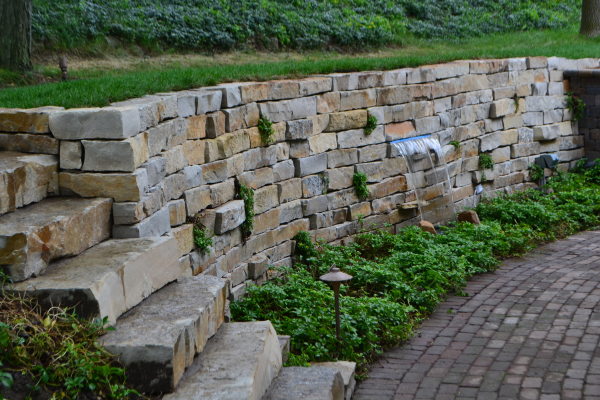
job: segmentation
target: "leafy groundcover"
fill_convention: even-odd
[[[477,226],[462,222],[442,229],[442,234],[434,236],[413,226],[405,228],[395,235],[382,231],[370,232],[357,236],[355,243],[345,246],[333,246],[311,242],[307,232],[301,232],[296,238],[296,250],[300,261],[292,268],[283,270],[282,277],[268,282],[261,286],[250,286],[245,300],[230,304],[234,321],[270,320],[279,334],[291,336],[292,350],[288,365],[306,365],[311,361],[346,360],[357,362],[360,372],[382,351],[407,339],[421,320],[431,313],[449,293],[465,294],[461,290],[473,274],[493,271],[500,266],[502,258],[521,255],[542,243],[559,239],[574,233],[597,226],[600,209],[600,166],[585,171],[581,162],[576,173],[559,173],[547,186],[485,200],[475,208],[483,223]],[[342,341],[337,340],[335,330],[334,299],[332,288],[318,279],[335,263],[343,271],[352,275],[354,279],[342,285],[340,302]]]

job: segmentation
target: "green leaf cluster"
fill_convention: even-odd
[[[484,153],[479,156],[479,166],[481,170],[489,169],[493,170],[495,165],[492,156],[486,153]]]
[[[274,130],[272,127],[273,123],[267,116],[261,115],[258,125],[258,129],[261,137],[262,142],[268,145],[269,144],[273,143],[274,139],[273,140]]]
[[[369,115],[367,119],[367,123],[365,127],[365,134],[370,136],[377,127],[378,122],[377,118],[373,115]]]
[[[359,199],[363,200],[367,198],[370,194],[367,183],[368,179],[367,175],[363,172],[356,172],[353,177],[353,182],[356,193]]]
[[[583,116],[585,104],[582,99],[575,94],[571,91],[569,91],[566,96],[567,106],[570,111],[573,112],[573,121],[579,121]]]
[[[209,248],[213,246],[212,232],[208,232],[205,227],[200,221],[200,216],[197,214],[191,217],[188,217],[188,223],[193,223],[193,233],[194,243],[198,249],[205,253]]]
[[[543,178],[544,176],[544,169],[540,166],[536,164],[532,164],[529,168],[530,172],[530,176],[532,180],[537,181]]]

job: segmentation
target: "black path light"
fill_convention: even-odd
[[[320,277],[321,280],[327,282],[331,282],[333,287],[335,298],[336,325],[337,337],[341,342],[340,320],[339,301],[339,291],[341,282],[347,281],[353,278],[352,276],[342,272],[333,264],[327,274]]]

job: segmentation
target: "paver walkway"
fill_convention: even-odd
[[[464,291],[471,295],[466,298],[452,296],[421,326],[420,333],[401,347],[391,349],[370,371],[368,380],[361,383],[355,393],[354,400],[455,399],[539,399],[543,400],[600,399],[600,232],[586,232],[561,241],[546,245],[529,253],[525,258],[505,260],[501,269],[493,273],[475,276]]]

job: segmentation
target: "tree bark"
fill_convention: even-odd
[[[588,37],[595,37],[600,35],[600,0],[583,0],[582,8],[582,12],[580,34],[584,35]]]
[[[16,71],[28,71],[32,69],[31,58],[31,46],[32,42],[31,33],[32,5],[32,0],[0,0],[0,68]]]

